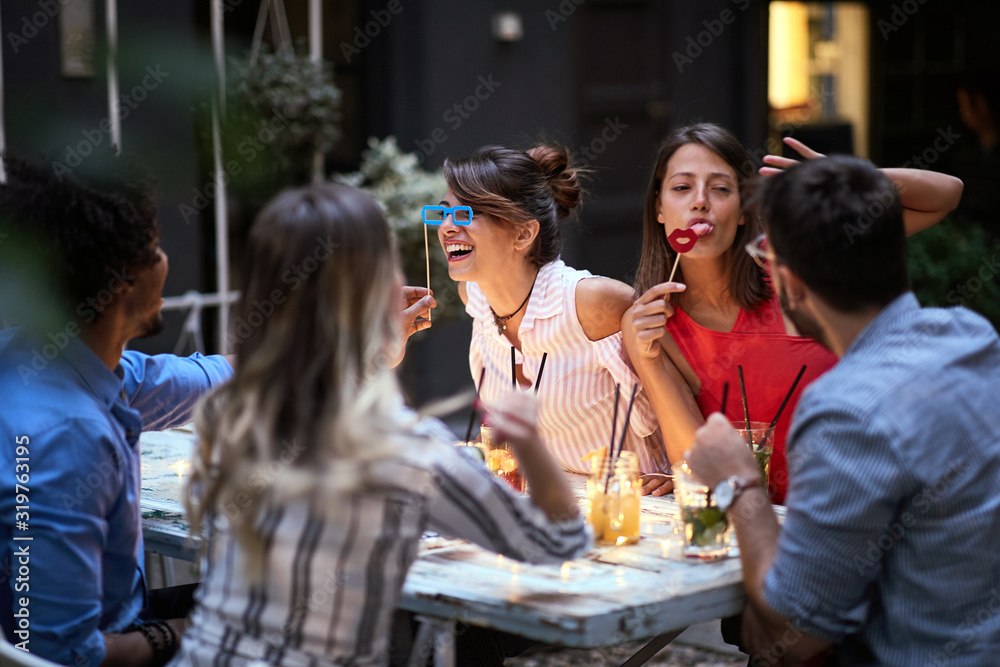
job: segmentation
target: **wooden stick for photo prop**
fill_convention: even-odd
[[[793,382],[790,388],[779,407],[778,411],[769,426],[769,430],[761,444],[762,448],[768,436],[773,430],[785,407],[796,388],[807,367],[806,365],[803,365]]]
[[[424,226],[425,246],[426,271],[427,289],[429,295],[431,293],[430,272],[429,246],[428,237],[428,226],[425,222]],[[431,309],[429,308],[427,312],[427,321],[431,322]]]
[[[742,365],[738,365],[738,371],[743,408],[746,425],[747,435],[746,433],[747,442],[751,449],[753,449],[752,439],[751,424],[748,407],[747,395],[745,390],[744,377]]]
[[[465,436],[465,442],[469,442],[471,437],[471,433],[477,411],[475,403],[474,402],[470,417],[467,430]],[[485,365],[481,372],[476,391],[476,399],[480,398],[486,370]]]
[[[675,273],[679,263],[680,255],[689,252],[695,245],[700,237],[693,231],[689,229],[676,229],[668,235],[668,242],[671,248],[675,251],[676,255],[674,263],[667,282],[672,282]]]
[[[534,388],[534,393],[537,394],[541,378],[544,371],[547,358],[547,352],[545,352],[540,363],[538,373],[535,379]]]
[[[518,385],[516,375],[516,355],[515,348],[512,344],[511,349],[510,357],[511,363],[511,368],[512,388],[516,390]]]

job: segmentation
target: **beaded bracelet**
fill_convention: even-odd
[[[124,632],[139,631],[145,637],[153,652],[154,665],[163,666],[172,658],[178,647],[177,634],[170,624],[163,620],[155,619],[141,623],[134,623],[124,630]]]
[[[135,626],[135,629],[142,633],[152,648],[154,660],[157,664],[163,664],[159,662],[164,648],[158,635],[158,633],[154,632],[150,625],[143,623]]]
[[[178,639],[177,634],[172,625],[167,621],[160,619],[155,619],[148,622],[154,624],[163,633],[164,643],[164,662],[168,661],[172,658],[178,647]]]

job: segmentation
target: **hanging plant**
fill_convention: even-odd
[[[302,53],[286,47],[272,53],[265,45],[256,56],[229,60],[227,81],[227,105],[223,128],[224,167],[232,182],[233,195],[254,211],[269,197],[285,186],[307,183],[312,179],[313,154],[317,151],[328,152],[342,136],[341,92],[334,82],[330,63],[315,63]]]
[[[315,63],[305,54],[300,43],[298,52],[286,48],[273,53],[263,48],[257,59],[230,60],[229,94],[234,113],[245,114],[260,133],[267,135],[267,129],[280,125],[275,135],[278,146],[285,152],[329,151],[341,137],[341,90],[334,84],[332,67],[328,62]]]

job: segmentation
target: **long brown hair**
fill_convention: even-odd
[[[725,161],[734,171],[738,180],[741,205],[745,223],[738,228],[732,247],[728,289],[733,299],[743,310],[754,310],[773,295],[772,289],[765,280],[764,272],[743,249],[744,245],[764,231],[762,220],[748,204],[747,184],[755,171],[754,164],[740,142],[730,131],[716,124],[702,123],[674,130],[661,144],[646,192],[643,217],[643,243],[635,284],[635,292],[638,297],[655,285],[667,280],[675,255],[668,242],[662,225],[657,220],[658,200],[669,160],[681,146],[693,143],[706,147]],[[679,266],[674,280],[683,282],[683,268]]]
[[[466,158],[446,160],[443,167],[446,182],[461,204],[470,206],[475,213],[489,215],[503,228],[511,231],[533,219],[539,222],[539,233],[527,256],[538,268],[559,257],[562,247],[559,220],[570,215],[583,199],[579,180],[580,170],[571,166],[571,154],[567,148],[559,146],[539,145],[525,152],[496,146],[482,147]]]
[[[389,366],[392,345],[400,340],[398,313],[401,301],[398,261],[392,234],[376,202],[368,195],[345,185],[323,184],[281,192],[264,207],[251,230],[243,270],[242,291],[231,335],[238,361],[233,378],[202,402],[195,417],[199,441],[185,498],[192,532],[196,536],[207,517],[225,517],[247,554],[250,573],[259,573],[264,551],[257,520],[263,508],[304,496],[322,506],[325,494],[353,492],[365,488],[369,465],[403,450],[409,424],[399,411],[401,398],[396,378]]]

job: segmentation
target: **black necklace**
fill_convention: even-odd
[[[528,294],[517,309],[510,314],[505,316],[498,316],[491,306],[490,307],[499,336],[507,328],[506,323],[524,307],[530,298],[534,285],[537,280],[538,272],[536,274]]]

